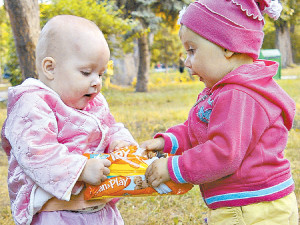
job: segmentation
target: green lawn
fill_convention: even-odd
[[[203,84],[198,81],[190,81],[187,75],[182,76],[178,73],[167,74],[162,73],[151,75],[150,84],[150,89],[148,93],[135,93],[133,88],[112,87],[103,91],[111,110],[117,121],[123,122],[132,133],[138,142],[151,138],[156,132],[163,131],[170,126],[180,123],[186,120],[190,108],[196,99],[197,95],[203,88]],[[118,206],[125,221],[125,225],[148,224],[203,224],[203,220],[206,216],[206,207],[201,198],[198,188],[196,187],[186,194],[181,196],[149,197],[138,197],[124,198],[119,201]],[[288,92],[297,104],[297,114],[295,120],[294,127],[291,131],[285,156],[291,160],[293,176],[296,183],[296,193],[298,200],[298,205],[300,205],[300,129],[300,67],[297,67],[282,71],[282,76],[291,75],[298,75],[298,79],[292,80],[278,80],[279,85]],[[3,151],[0,151],[0,164],[1,168],[0,179],[0,224],[8,225],[13,224],[10,213],[8,196],[6,184],[7,166],[7,160]],[[4,122],[6,110],[0,108],[0,124]]]

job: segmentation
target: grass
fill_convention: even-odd
[[[182,76],[177,73],[167,74],[161,73],[151,75],[149,92],[145,93],[135,93],[133,88],[112,87],[108,90],[104,90],[104,94],[110,106],[110,109],[117,121],[124,123],[126,127],[130,130],[138,142],[141,142],[152,137],[156,132],[163,131],[170,126],[181,123],[187,119],[188,113],[190,108],[196,99],[198,93],[204,88],[203,84],[198,81],[190,81],[187,75]],[[124,219],[126,225],[151,224],[203,224],[207,209],[201,198],[198,187],[194,187],[189,193],[181,196],[149,197],[130,197],[121,199],[118,203],[118,206]],[[291,161],[293,177],[296,184],[296,193],[299,207],[300,205],[300,159],[299,159],[300,147],[300,67],[295,67],[282,71],[282,76],[294,75],[298,75],[298,79],[294,80],[278,80],[278,84],[290,94],[297,104],[297,113],[293,128],[289,134],[289,139],[286,151],[286,157]],[[6,183],[7,173],[7,160],[3,151],[0,151],[0,164],[1,170],[0,177],[1,181],[0,188],[0,224],[8,225],[13,224],[10,213],[9,202]],[[6,108],[0,109],[0,126],[5,118]]]

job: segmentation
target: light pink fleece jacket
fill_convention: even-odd
[[[78,194],[82,187],[82,182],[76,182],[86,163],[87,158],[81,155],[84,153],[101,153],[106,152],[110,143],[115,140],[123,140],[135,143],[133,138],[127,129],[120,123],[116,123],[110,112],[106,101],[101,92],[90,102],[85,109],[79,110],[66,106],[55,92],[36,79],[29,78],[20,85],[9,89],[8,98],[7,118],[2,129],[2,144],[4,149],[8,156],[9,167],[8,172],[8,185],[12,214],[16,224],[30,224],[33,216],[42,206],[44,202],[53,196],[59,199],[66,200],[70,199],[71,194]]]
[[[162,136],[165,140],[165,152],[177,154],[168,160],[168,168],[172,180],[181,183],[187,182],[199,185],[204,199],[209,208],[213,209],[221,207],[240,206],[263,201],[271,201],[287,195],[294,190],[294,184],[291,174],[290,163],[284,156],[283,152],[286,146],[289,130],[291,129],[295,112],[295,103],[287,94],[272,78],[276,73],[279,64],[269,61],[255,61],[254,64],[241,66],[227,75],[210,89],[206,88],[199,94],[197,102],[190,111],[188,119],[185,123],[170,128],[164,133],[157,134],[154,138]]]

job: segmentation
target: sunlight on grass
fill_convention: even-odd
[[[123,122],[139,143],[152,137],[157,132],[164,131],[169,127],[182,122],[186,120],[190,109],[196,100],[197,96],[204,87],[199,81],[190,79],[187,73],[183,75],[176,73],[165,74],[164,72],[157,74],[152,74],[150,78],[149,92],[145,93],[135,93],[133,87],[122,87],[111,85],[109,89],[104,90],[103,92],[109,104],[112,113],[118,122]],[[204,224],[204,220],[207,208],[202,200],[198,187],[194,187],[189,193],[181,196],[147,197],[129,197],[121,199],[117,204],[125,221],[125,225],[152,224]],[[277,80],[278,84],[296,101],[297,107],[295,121],[292,129],[289,134],[289,138],[286,152],[286,156],[291,162],[293,177],[296,184],[296,193],[298,200],[298,204],[300,207],[300,157],[299,159],[300,148],[300,79],[294,80]],[[0,224],[8,225],[13,224],[10,213],[8,196],[6,183],[7,171],[7,158],[2,150],[0,153],[1,170],[0,177],[1,180],[0,189],[1,206],[0,211]],[[2,124],[6,116],[6,109],[0,109],[0,124]],[[299,66],[296,71],[294,67],[288,71],[282,73],[289,74],[300,72]]]
[[[282,74],[283,76],[288,75],[293,75],[300,76],[300,67],[296,65],[293,65],[293,66],[286,68],[282,70]]]
[[[206,214],[207,209],[201,198],[199,188],[195,186],[191,191],[184,195],[177,196],[151,197],[130,197],[122,199],[118,204],[118,207],[120,210],[126,224],[135,225],[166,224],[194,224],[196,225],[205,224],[204,221]]]

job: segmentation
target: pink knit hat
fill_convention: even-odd
[[[275,20],[279,17],[282,7],[277,0],[199,0],[191,4],[181,12],[179,20],[180,24],[184,25],[206,39],[233,52],[241,53],[245,53],[255,59],[258,58],[264,35],[263,30],[264,22],[263,13],[267,13]]]

